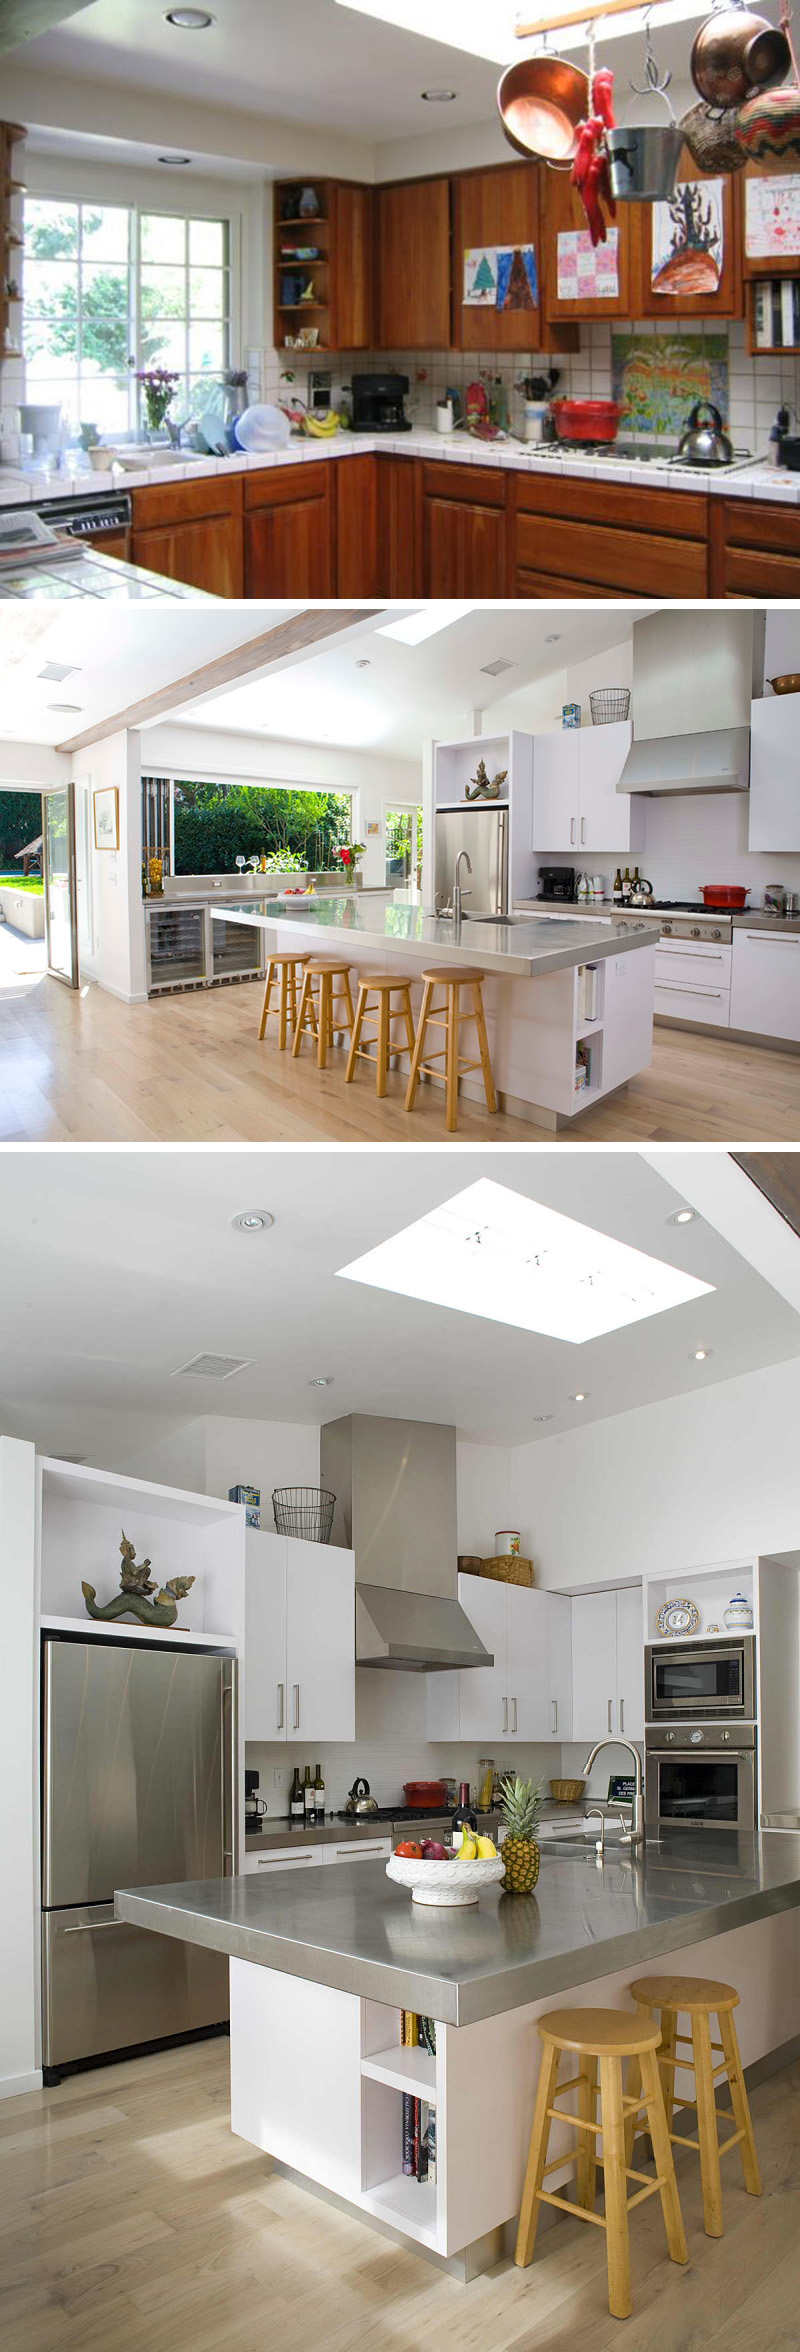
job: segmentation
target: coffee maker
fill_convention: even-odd
[[[572,866],[558,865],[547,865],[538,869],[539,889],[537,896],[541,899],[572,902],[575,898],[575,870]]]
[[[257,1794],[259,1786],[259,1774],[257,1770],[245,1769],[245,1802],[244,1815],[246,1832],[260,1831],[262,1818],[267,1814],[267,1805]]]
[[[352,374],[352,428],[354,432],[398,432],[412,429],[412,422],[404,413],[404,396],[409,392],[409,378],[404,375],[388,373],[384,374]]]

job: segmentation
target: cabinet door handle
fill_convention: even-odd
[[[613,1702],[609,1697],[608,1704],[608,1733],[611,1734],[613,1729],[612,1720],[612,1710]]]
[[[299,1683],[295,1683],[293,1687],[293,1727],[295,1731],[299,1729],[300,1725],[300,1688]]]
[[[580,837],[581,845],[584,846],[586,838],[586,822],[585,817],[581,817],[580,826]]]
[[[503,1711],[503,1723],[502,1728],[504,1733],[508,1733],[508,1699],[504,1696],[502,1701]]]
[[[278,1730],[284,1729],[285,1702],[285,1687],[282,1682],[277,1685],[278,1714],[277,1725]]]
[[[517,1701],[516,1697],[512,1697],[512,1709],[513,1711],[511,1728],[513,1733],[517,1733]]]
[[[619,1706],[619,1726],[620,1732],[624,1732],[624,1699],[620,1699]]]
[[[552,1728],[553,1734],[556,1734],[558,1729],[558,1705],[557,1700],[552,1700],[553,1717]]]
[[[570,841],[571,845],[576,845],[576,819],[574,816],[570,821]]]

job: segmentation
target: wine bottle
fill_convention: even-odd
[[[325,1786],[320,1764],[317,1762],[315,1782],[315,1818],[317,1825],[323,1825],[325,1816]]]
[[[315,1806],[315,1792],[311,1777],[311,1769],[308,1764],[305,1768],[303,1791],[305,1826],[313,1826]]]
[[[302,1824],[304,1819],[304,1797],[300,1777],[299,1769],[296,1764],[290,1795],[290,1818],[293,1824]]]
[[[621,903],[623,892],[622,878],[619,866],[618,866],[615,873],[612,894],[614,903]]]

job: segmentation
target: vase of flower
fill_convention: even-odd
[[[181,379],[179,374],[164,368],[157,367],[143,370],[132,370],[135,380],[142,388],[147,432],[150,437],[157,438],[161,432],[174,396],[175,390]]]
[[[347,885],[352,886],[357,878],[357,860],[365,854],[366,844],[358,842],[351,842],[340,847],[336,853],[342,868],[342,878]]]

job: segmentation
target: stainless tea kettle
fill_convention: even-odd
[[[376,1814],[379,1809],[376,1801],[370,1792],[369,1782],[360,1776],[355,1781],[348,1795],[345,1810],[348,1816],[363,1817]]]
[[[705,466],[730,465],[734,456],[733,445],[724,431],[720,412],[713,403],[701,400],[693,405],[678,447],[678,456],[688,463]]]

